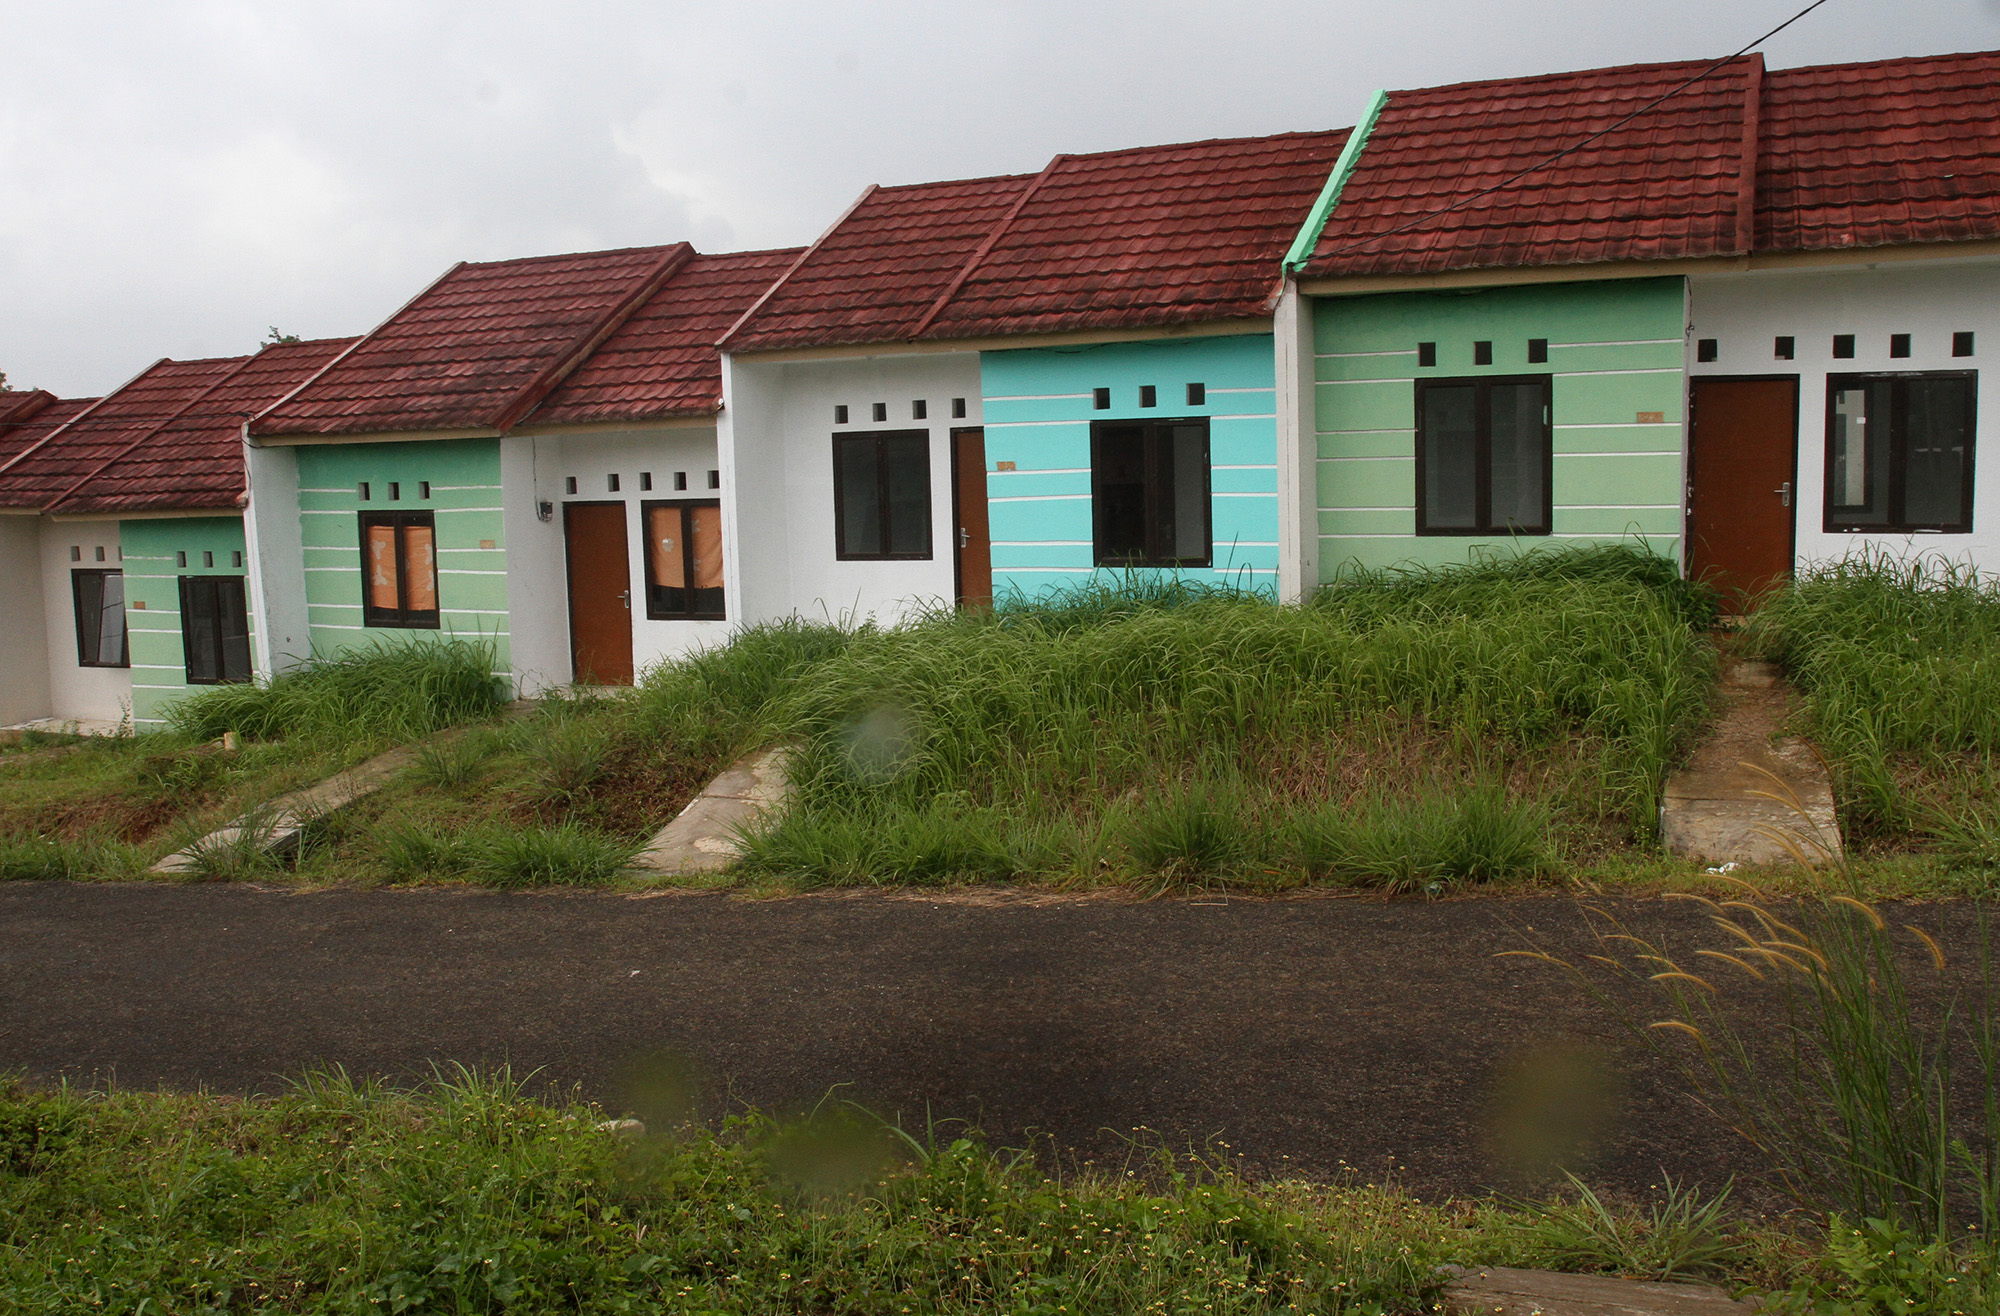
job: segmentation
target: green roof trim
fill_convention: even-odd
[[[1387,90],[1376,90],[1359,121],[1351,132],[1331,173],[1282,263],[1285,274],[1294,273],[1310,259],[1350,177],[1357,165],[1366,143],[1388,100]]]

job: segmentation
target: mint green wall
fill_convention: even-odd
[[[140,731],[160,728],[165,706],[187,690],[178,578],[185,575],[244,575],[245,536],[240,515],[122,520],[120,530],[131,664],[133,724]],[[185,553],[187,566],[178,566],[180,553]],[[253,634],[257,623],[253,615],[249,622]]]
[[[381,643],[426,642],[433,638],[483,639],[495,645],[495,672],[507,673],[511,663],[499,439],[468,439],[390,443],[309,445],[297,448],[299,503],[310,639],[315,654],[330,654]],[[362,510],[435,512],[441,625],[437,631],[363,627],[361,556],[357,515]],[[371,499],[362,503],[357,492],[361,481],[371,484]],[[388,485],[401,484],[401,499],[390,501]],[[430,481],[430,498],[419,497],[422,481]]]
[[[995,590],[1033,595],[1098,575],[1124,577],[1127,569],[1094,568],[1090,426],[1096,420],[1206,417],[1210,423],[1212,565],[1206,568],[1142,569],[1136,574],[1228,582],[1272,594],[1276,589],[1278,530],[1274,348],[1271,334],[1140,341],[1064,348],[1021,349],[981,352],[982,398]],[[1197,406],[1185,402],[1189,383],[1205,384],[1206,400]],[[1157,406],[1139,407],[1139,387],[1156,386]],[[1111,409],[1095,410],[1093,389],[1111,389]]]
[[[1461,563],[1477,552],[1590,540],[1639,542],[1678,561],[1683,491],[1684,288],[1679,278],[1318,299],[1314,308],[1315,392],[1320,579],[1328,582],[1354,566]],[[1415,379],[1541,373],[1552,374],[1553,534],[1513,541],[1415,534]],[[1534,337],[1550,341],[1548,363],[1529,364],[1526,344]],[[1437,367],[1417,367],[1417,344],[1438,344]],[[1493,342],[1493,364],[1475,367],[1473,343]],[[1658,423],[1638,419],[1648,412],[1662,413]]]

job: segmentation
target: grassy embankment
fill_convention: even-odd
[[[1882,555],[1834,565],[1808,574],[1773,598],[1758,615],[1745,639],[1755,650],[1780,662],[1804,697],[1803,728],[1825,755],[1833,775],[1848,844],[1862,859],[1888,862],[1921,849],[1969,883],[2000,873],[2000,582],[1929,558],[1902,562]]]
[[[34,1311],[173,1312],[528,1312],[1121,1313],[1411,1313],[1431,1310],[1441,1262],[1523,1264],[1783,1284],[1812,1269],[1801,1242],[1774,1230],[1733,1231],[1718,1213],[1689,1199],[1647,1209],[1602,1208],[1584,1199],[1529,1208],[1488,1200],[1426,1205],[1378,1185],[1246,1184],[1220,1168],[1183,1157],[1135,1155],[1132,1167],[1053,1176],[1029,1157],[991,1152],[975,1139],[911,1137],[849,1109],[788,1122],[739,1116],[715,1134],[693,1126],[631,1138],[600,1129],[600,1109],[532,1102],[504,1079],[462,1077],[414,1095],[361,1087],[336,1077],[315,1079],[277,1100],[249,1102],[198,1095],[37,1093],[0,1085],[0,1309]]]

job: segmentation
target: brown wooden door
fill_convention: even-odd
[[[1738,610],[1790,572],[1793,563],[1796,484],[1798,381],[1793,377],[1774,379],[1696,379],[1693,384],[1688,563],[1690,575],[1721,590],[1725,610]]]
[[[957,602],[960,607],[986,607],[992,604],[993,590],[986,462],[982,427],[953,430],[954,503],[957,533],[956,575],[957,583]]]
[[[634,681],[629,561],[625,504],[621,503],[568,503],[563,505],[574,681],[580,684],[629,685]]]

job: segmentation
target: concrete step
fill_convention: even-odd
[[[788,768],[792,746],[778,745],[747,755],[725,769],[633,859],[633,868],[663,876],[717,874],[738,857],[737,836],[740,830],[782,803],[790,791]]]
[[[1713,863],[1796,864],[1802,854],[1809,864],[1838,858],[1842,847],[1832,788],[1823,764],[1806,743],[1783,732],[1797,701],[1772,663],[1726,659],[1720,687],[1722,707],[1706,741],[1698,747],[1687,767],[1668,781],[1663,794],[1662,838],[1671,852]]]
[[[1444,1294],[1446,1311],[1455,1316],[1752,1316],[1759,1306],[1747,1300],[1734,1300],[1720,1289],[1705,1284],[1632,1280],[1496,1267],[1449,1267],[1455,1278]]]

